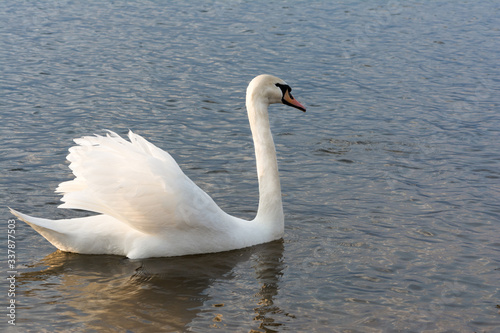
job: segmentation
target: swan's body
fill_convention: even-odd
[[[291,88],[282,80],[269,75],[260,75],[252,80],[247,89],[246,105],[255,148],[260,196],[257,214],[254,220],[248,221],[229,215],[220,209],[210,197],[184,174],[173,158],[167,153],[134,133],[129,132],[129,142],[111,131],[107,136],[89,136],[74,140],[78,144],[71,148],[68,157],[75,179],[60,184],[56,191],[64,193],[61,208],[83,209],[101,214],[89,217],[59,220],[35,218],[12,210],[13,213],[30,225],[61,251],[91,254],[113,254],[136,258],[171,256],[224,251],[241,248],[271,241],[282,237],[284,230],[284,217],[282,207],[280,184],[275,149],[268,118],[268,105],[281,102],[305,111],[304,107],[290,95]]]

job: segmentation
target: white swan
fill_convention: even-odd
[[[126,256],[130,258],[163,257],[223,251],[247,247],[281,238],[284,231],[284,219],[276,154],[268,117],[268,105],[275,103],[283,103],[306,112],[305,107],[292,97],[290,87],[281,79],[268,75],[260,75],[252,80],[247,89],[246,104],[255,150],[260,196],[257,214],[254,220],[248,221],[231,216],[221,210],[211,198],[185,175],[172,157],[167,153],[130,131],[128,135],[130,142],[111,132],[104,136],[87,136],[75,140],[76,146],[70,148],[68,157],[75,179],[60,184],[56,192],[64,193],[60,207],[87,210],[101,214],[89,217],[57,220],[36,218],[11,210],[11,212],[31,226],[57,248],[63,251],[90,254],[112,254]]]

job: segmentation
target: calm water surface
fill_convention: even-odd
[[[1,207],[3,224],[0,326],[12,332],[480,332],[500,332],[500,7],[497,1],[390,1],[169,1],[85,1],[4,1],[0,3],[0,33]],[[49,218],[68,218],[86,213],[57,209],[60,197],[52,192],[59,182],[72,178],[65,157],[73,138],[110,129],[124,135],[129,128],[171,153],[190,177],[215,198],[222,208],[239,217],[254,218],[258,199],[253,149],[244,107],[246,83],[262,72],[284,77],[294,88],[294,95],[309,108],[307,114],[280,106],[272,106],[271,120],[279,157],[287,231],[282,241],[226,253],[174,258],[135,260],[111,256],[89,256],[54,252],[54,247],[21,221],[16,224],[16,327],[7,324],[7,237],[8,205],[26,213]]]

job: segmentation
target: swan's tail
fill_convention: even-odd
[[[21,220],[28,224],[45,238],[52,244],[60,250],[65,251],[72,252],[67,245],[67,240],[68,236],[65,234],[64,230],[59,230],[58,221],[54,220],[38,218],[23,214],[9,207],[10,212]]]
[[[57,248],[62,251],[78,253],[93,254],[107,253],[112,254],[124,255],[124,248],[120,241],[125,233],[131,230],[124,224],[109,216],[103,215],[98,215],[79,218],[55,220],[33,217],[19,212],[13,209],[9,208],[11,213],[28,224]]]

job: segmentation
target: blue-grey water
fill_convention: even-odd
[[[1,230],[0,327],[19,332],[500,332],[500,4],[496,1],[188,1],[7,1],[0,2]],[[244,104],[246,84],[256,75],[267,72],[285,79],[294,89],[294,96],[308,107],[306,113],[280,106],[272,106],[271,121],[278,153],[287,231],[282,241],[231,252],[187,257],[131,260],[122,257],[77,255],[59,252],[21,220],[15,223],[15,296],[8,296],[8,221],[13,218],[6,206],[37,216],[55,218],[82,216],[82,212],[58,209],[59,197],[53,192],[58,183],[72,178],[65,156],[75,137],[112,130],[125,135],[129,128],[171,153],[187,174],[231,214],[253,219],[258,199],[253,149]],[[15,299],[15,326],[8,323],[10,300]]]

